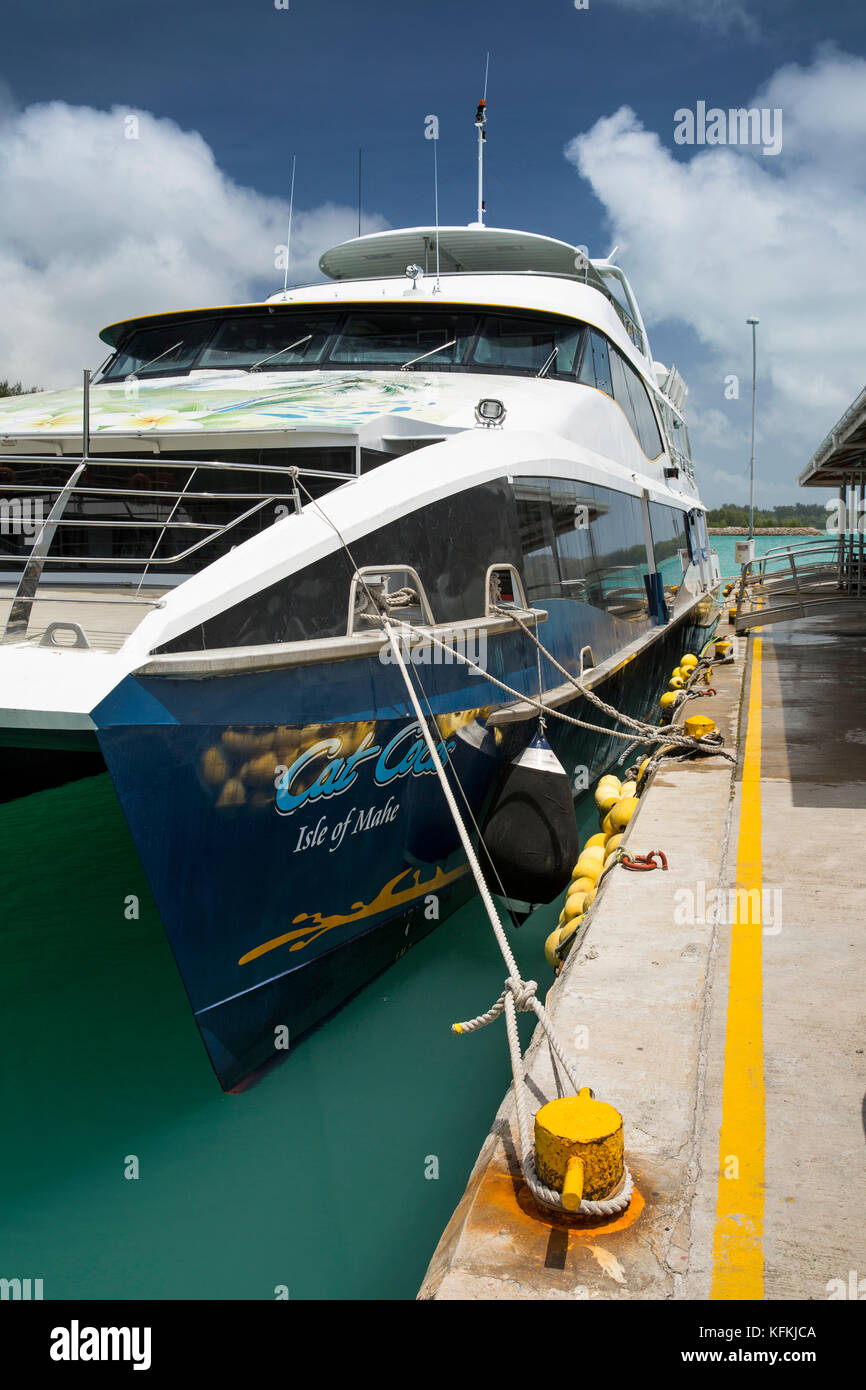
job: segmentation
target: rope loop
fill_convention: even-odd
[[[633,856],[624,851],[620,860],[623,868],[635,871],[650,871],[658,868],[667,871],[669,866],[664,851],[660,850],[651,850],[645,855],[637,855]],[[658,857],[659,863],[655,862]]]

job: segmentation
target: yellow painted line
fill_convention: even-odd
[[[732,928],[716,1217],[710,1298],[714,1300],[762,1300],[764,1295],[765,1103],[762,1002],[762,933],[760,903],[762,880],[761,764],[762,726],[762,638],[753,638],[741,798],[736,877],[737,905]]]

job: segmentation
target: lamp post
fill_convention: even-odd
[[[754,540],[755,467],[756,402],[756,328],[759,322],[758,317],[749,317],[746,322],[752,329],[753,366],[752,379],[752,408],[751,431],[749,528],[749,544],[750,558],[753,558]]]

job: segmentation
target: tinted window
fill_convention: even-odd
[[[527,319],[521,317],[489,315],[484,319],[473,356],[473,361],[482,367],[536,373],[547,365],[547,375],[572,375],[582,330],[580,325],[564,323],[551,318]]]
[[[623,410],[628,420],[633,433],[638,436],[637,422],[634,411],[628,382],[627,367],[625,361],[622,356],[615,348],[611,347],[609,355],[614,398]]]
[[[646,617],[648,610],[647,595],[644,579],[648,568],[640,499],[602,487],[595,487],[596,514],[590,521],[593,568],[588,576],[594,603],[617,617],[631,619]]]
[[[275,312],[269,314],[233,318],[222,322],[197,365],[203,368],[233,368],[248,369],[259,365],[269,370],[314,365],[318,363],[339,319],[337,314],[308,316]]]
[[[621,406],[629,420],[630,425],[644,452],[650,458],[657,458],[662,451],[662,443],[647,392],[637,372],[615,347],[611,346],[609,353],[614,397]]]
[[[622,618],[633,619],[647,616],[647,602],[644,576],[648,571],[640,500],[612,489],[563,479],[544,481],[524,479],[515,481],[528,598],[564,597],[586,603]]]
[[[561,588],[564,596],[590,603],[596,601],[590,591],[590,578],[594,569],[591,535],[592,520],[597,516],[595,488],[563,480],[552,480],[551,485],[551,501],[555,529]]]
[[[588,330],[583,336],[577,370],[577,380],[594,388],[596,384],[592,345],[592,335]]]
[[[596,387],[609,395],[613,395],[609,356],[609,349],[607,339],[595,330],[591,330],[591,338],[593,359]]]
[[[303,309],[278,307],[188,320],[130,330],[101,379],[117,379],[135,372],[143,376],[183,374],[194,368],[213,370],[262,370],[383,368],[392,370],[417,364],[419,370],[470,370],[550,376],[562,380],[574,380],[588,331],[585,325],[552,314],[490,313],[477,306],[458,308],[416,305],[397,308],[368,305],[345,308]],[[603,389],[609,390],[606,340],[598,336],[596,369],[590,349],[583,352],[593,385],[600,372]]]
[[[649,508],[656,568],[662,574],[665,585],[679,585],[688,564],[689,546],[685,513],[675,508],[650,501]]]
[[[647,391],[638,374],[629,363],[625,364],[633,412],[637,425],[637,436],[644,452],[649,458],[654,459],[660,455],[663,447],[657,423]]]
[[[550,597],[558,592],[559,580],[553,537],[549,484],[544,479],[531,479],[516,483],[515,488],[520,539],[524,568],[524,587],[528,603],[543,596]]]
[[[134,330],[123,342],[116,356],[104,374],[105,378],[127,377],[131,374],[148,375],[171,374],[188,371],[214,329],[214,320],[196,320],[198,321],[177,322],[159,327]]]
[[[366,311],[351,313],[329,355],[330,362],[337,364],[402,366],[423,355],[425,368],[435,369],[437,365],[462,363],[474,333],[476,321],[475,314],[463,314],[396,311]]]

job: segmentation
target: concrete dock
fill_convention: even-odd
[[[664,849],[670,871],[632,874],[619,866],[606,875],[581,940],[556,980],[538,964],[539,995],[551,981],[548,1007],[582,1081],[623,1114],[626,1160],[635,1179],[635,1195],[621,1216],[587,1222],[538,1208],[521,1177],[512,1091],[503,1099],[463,1197],[435,1251],[418,1297],[425,1299],[822,1299],[866,1296],[866,1172],[864,1168],[864,924],[864,877],[860,846],[866,839],[866,606],[841,618],[815,618],[758,630],[739,642],[737,662],[713,668],[715,695],[687,708],[713,718],[738,756],[737,765],[718,759],[661,767],[645,792],[626,841],[632,854]],[[557,1094],[547,1047],[537,1029],[525,1061],[533,1110]]]

